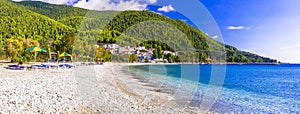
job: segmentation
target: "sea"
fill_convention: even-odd
[[[300,113],[300,64],[263,65],[216,65],[202,64],[198,65],[192,64],[178,64],[174,65],[146,65],[130,66],[129,69],[134,76],[144,80],[143,82],[152,84],[162,88],[168,88],[172,88],[172,92],[168,89],[168,91],[161,90],[158,92],[164,92],[173,96],[175,100],[184,101],[183,105],[207,111],[221,113]]]

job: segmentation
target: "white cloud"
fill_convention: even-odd
[[[155,13],[160,15],[164,15],[162,13],[154,12]]]
[[[148,0],[149,2],[149,3],[153,4],[157,2],[157,0]]]
[[[85,0],[35,0],[37,1],[41,1],[53,4],[71,4],[75,7],[97,10],[121,10],[119,11],[128,10],[145,10],[148,4],[153,4],[157,2],[157,0],[117,0],[119,1],[113,0],[89,0],[88,2]],[[16,1],[26,1],[24,0],[13,0]],[[76,4],[73,4],[74,3]]]
[[[189,21],[186,19],[181,19],[181,21],[185,22]]]
[[[89,9],[98,10],[141,10],[145,8],[146,6],[142,4],[138,4],[140,3],[133,1],[135,0],[127,1],[120,0],[120,2],[118,3],[111,2],[111,0],[90,0],[87,2],[86,0],[82,0],[78,2],[78,3],[73,6],[78,7]]]
[[[214,39],[216,39],[220,37],[217,35],[210,37]]]
[[[167,5],[169,6],[164,6],[158,9],[158,11],[168,12],[175,11],[176,11],[175,8],[174,9],[172,5]]]
[[[238,26],[228,26],[227,28],[231,30],[237,30],[246,29],[250,29],[250,27]]]
[[[141,0],[129,0],[131,1],[125,0],[121,0],[117,3],[113,2],[110,1],[112,0],[89,0],[87,3],[85,0],[81,0],[83,1],[80,1],[76,4],[73,6],[78,7],[90,9],[99,10],[122,10],[120,11],[127,10],[145,10],[148,4],[155,2],[156,1],[150,0],[145,1],[147,2],[141,3]]]

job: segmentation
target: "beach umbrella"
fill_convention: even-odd
[[[32,47],[27,49],[26,51],[33,52],[48,52],[44,49],[40,48],[36,46],[34,46]]]
[[[65,52],[64,52],[58,56],[61,57],[71,57],[71,62],[72,60],[72,55]]]
[[[59,57],[69,57],[67,56],[71,57],[72,55],[65,52],[61,54],[60,53]]]
[[[44,49],[40,48],[36,46],[34,46],[32,47],[27,49],[26,51],[29,52],[34,52],[35,53],[35,57],[34,58],[36,63],[36,60],[37,52],[48,52]]]

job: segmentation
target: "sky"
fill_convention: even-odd
[[[284,62],[296,63],[300,63],[300,0],[38,0],[54,4],[65,4],[83,8],[98,10],[150,10],[166,16],[184,21],[193,26],[198,28],[216,40],[236,47],[241,50],[247,51]],[[23,0],[14,0],[18,2]]]
[[[274,58],[284,62],[300,63],[300,14],[300,1],[296,0],[253,0],[249,1],[243,0],[201,0],[202,4],[208,9],[213,16],[218,25],[221,30],[223,37],[225,43],[232,45],[242,50],[248,51],[262,55],[268,57]]]

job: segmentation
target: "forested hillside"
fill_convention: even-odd
[[[66,34],[74,32],[75,29],[72,28],[56,21],[50,18],[31,11],[18,6],[9,2],[2,2],[4,1],[0,2],[1,7],[0,8],[0,14],[1,18],[0,20],[1,24],[0,27],[1,37],[4,38],[14,38],[21,37],[34,39],[40,41],[41,41],[42,44],[46,37],[47,38],[59,39],[66,35]]]
[[[125,45],[136,44],[137,42],[144,41],[148,39],[155,41],[164,41],[164,43],[156,42],[138,43],[139,45],[141,44],[149,48],[162,48],[162,50],[172,50],[172,47],[180,50],[185,49],[188,44],[192,45],[192,48],[195,48],[196,53],[192,55],[197,57],[198,61],[203,62],[207,62],[207,58],[213,59],[212,63],[213,62],[219,62],[213,60],[222,60],[223,54],[227,55],[226,56],[225,61],[230,62],[276,62],[276,60],[271,59],[247,52],[241,51],[232,46],[227,45],[216,41],[209,37],[199,30],[191,26],[180,20],[173,20],[167,17],[148,11],[124,11],[115,17],[105,28],[101,35],[100,40],[107,40],[107,38],[114,39],[111,35],[111,33],[115,33],[114,37],[120,35],[118,43],[121,44],[126,41]],[[184,43],[187,42],[183,39],[189,39],[188,43]],[[170,46],[163,45],[166,43]],[[107,34],[104,32],[111,32]],[[187,52],[182,54],[188,54]]]
[[[199,62],[208,62],[208,58],[213,59],[211,62],[226,62],[224,61],[218,61],[225,51],[227,56],[226,61],[231,62],[276,62],[274,60],[246,52],[240,51],[233,47],[218,42],[210,38],[198,29],[191,26],[180,20],[174,20],[150,11],[126,11],[122,12],[114,11],[89,11],[85,9],[71,7],[66,5],[54,5],[35,1],[13,2],[5,0],[0,0],[0,17],[0,24],[1,41],[0,48],[1,57],[11,58],[17,61],[30,60],[30,56],[24,59],[18,59],[22,55],[27,54],[23,51],[14,51],[14,53],[7,53],[5,46],[15,44],[9,44],[8,39],[19,39],[20,43],[25,41],[19,38],[31,39],[33,42],[37,41],[40,46],[44,48],[50,48],[51,51],[65,51],[77,57],[87,56],[94,57],[95,51],[93,46],[97,43],[115,43],[134,46],[143,45],[149,48],[157,48],[164,50],[179,51],[175,49],[186,49],[185,45],[189,45],[198,53],[190,55],[196,57]],[[157,58],[161,57],[160,53],[155,51]],[[154,41],[146,41],[150,39]],[[165,42],[158,42],[162,40]]]
[[[4,52],[5,50],[7,51],[11,51],[13,50],[4,49],[6,43],[8,46],[7,40],[10,39],[16,39],[23,38],[28,39],[35,40],[39,42],[40,46],[47,47],[51,44],[53,50],[58,50],[53,48],[57,47],[55,46],[62,44],[62,41],[66,35],[74,33],[75,29],[71,27],[67,26],[48,17],[34,12],[26,9],[10,2],[5,0],[1,0],[0,3],[0,27],[1,55],[8,55],[13,59],[20,59],[18,58],[25,54],[22,54],[23,50],[15,51],[14,52],[9,54]],[[15,40],[18,41],[22,41],[20,40]],[[16,46],[19,43],[17,42]],[[9,45],[13,45],[15,44],[11,44]],[[11,48],[9,49],[13,49],[15,48]],[[25,60],[27,60],[26,57]]]

